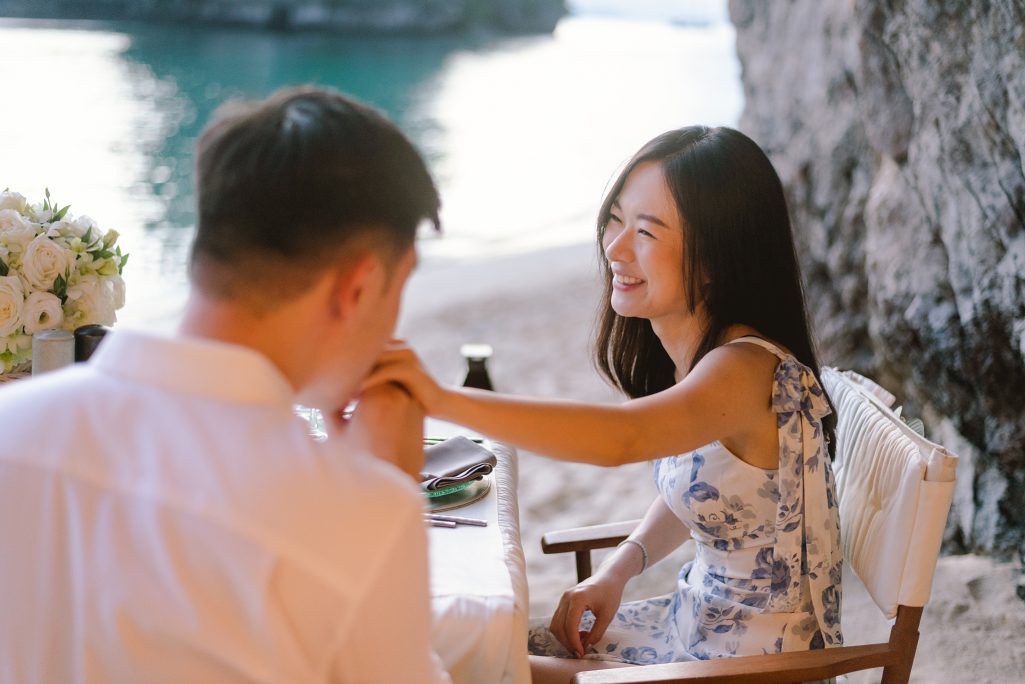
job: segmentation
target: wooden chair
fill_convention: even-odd
[[[841,532],[845,560],[862,581],[879,609],[892,624],[888,642],[837,647],[820,650],[619,668],[578,673],[572,680],[578,684],[637,684],[653,682],[758,683],[805,682],[881,667],[883,684],[908,683],[917,647],[920,620],[931,591],[932,580],[953,492],[957,457],[913,431],[889,408],[894,397],[873,382],[854,373],[824,367],[821,379],[838,412],[837,452],[834,464],[840,508]],[[578,582],[591,574],[590,550],[613,547],[628,536],[639,521],[630,521],[547,533],[541,541],[544,553],[575,552]]]

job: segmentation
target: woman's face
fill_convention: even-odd
[[[631,171],[613,205],[603,238],[603,249],[613,274],[611,306],[620,316],[645,318],[654,321],[673,316],[689,316],[683,270],[684,233],[675,203],[665,182],[661,165],[656,162],[646,162],[638,165]]]

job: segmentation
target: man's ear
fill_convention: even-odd
[[[362,307],[368,306],[368,299],[373,299],[373,294],[380,290],[383,277],[383,264],[374,252],[368,252],[336,268],[330,292],[331,317],[347,322],[358,315]]]

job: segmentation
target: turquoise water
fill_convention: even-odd
[[[735,124],[743,105],[732,28],[722,19],[697,26],[605,16],[572,16],[563,20],[552,35],[527,37],[464,36],[351,38],[320,34],[278,35],[252,31],[102,23],[0,22],[0,60],[5,72],[5,98],[0,110],[0,184],[36,200],[47,186],[58,201],[95,218],[102,228],[116,228],[132,259],[127,269],[128,303],[120,319],[141,320],[180,301],[185,288],[184,262],[193,227],[191,171],[193,142],[214,108],[227,97],[260,97],[286,84],[315,83],[340,88],[384,110],[406,130],[428,159],[442,193],[445,236],[422,242],[424,260],[464,259],[590,240],[592,219],[608,179],[639,145],[662,130],[692,123]]]

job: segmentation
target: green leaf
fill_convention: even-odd
[[[58,275],[51,290],[51,292],[61,300],[62,305],[67,301],[67,291],[68,279],[70,276],[70,270],[64,275]]]
[[[114,257],[115,253],[105,249],[89,252],[89,254],[98,259],[105,259]]]
[[[67,213],[71,205],[66,205],[58,211],[53,217],[52,221],[58,221],[63,219]]]
[[[0,260],[0,277],[7,276],[9,272],[9,268],[7,264]]]
[[[130,254],[124,254],[121,259],[118,267],[118,271],[119,275],[123,275],[123,269],[127,262]]]

